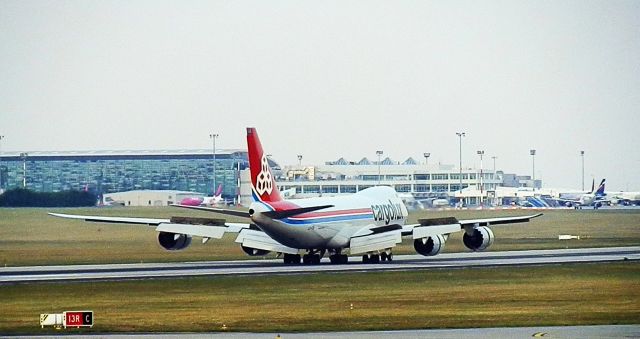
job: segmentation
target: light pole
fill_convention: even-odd
[[[23,188],[27,189],[26,188],[26,160],[28,156],[28,153],[20,153],[20,156],[23,160]]]
[[[216,140],[219,136],[218,134],[212,133],[211,132],[210,137],[212,139],[213,155],[213,180],[212,195],[215,195],[216,189],[217,191],[216,182]]]
[[[376,153],[378,157],[378,185],[380,185],[381,181],[381,166],[381,156],[383,153],[383,151],[381,150],[377,150]]]
[[[303,157],[302,155],[297,155],[298,160],[299,162],[299,166],[301,166],[301,162]]]
[[[429,156],[430,158],[430,153],[428,152],[423,153],[423,157],[424,156],[426,161],[427,179],[428,179],[430,183],[431,181],[429,173],[428,162],[428,160]],[[429,190],[427,191],[431,192],[431,185],[429,185]]]
[[[462,201],[462,137],[463,137],[467,136],[465,132],[456,132],[456,134],[459,138],[459,186],[461,197],[460,196],[460,201]]]
[[[483,195],[483,160],[484,150],[478,150],[477,153],[480,157],[480,176],[479,174],[480,190],[481,194],[480,199],[481,205],[483,201],[482,193]]]
[[[583,150],[580,151],[582,166],[582,190],[584,193],[584,155],[585,151]]]
[[[535,159],[536,151],[535,149],[531,149],[530,152],[531,157],[532,155],[532,175],[533,189],[535,192]]]

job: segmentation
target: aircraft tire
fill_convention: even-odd
[[[380,262],[380,256],[378,254],[374,254],[370,256],[370,263],[376,264]]]
[[[347,264],[348,262],[348,256],[344,254],[340,254],[342,255],[339,255],[339,264]]]
[[[293,265],[300,264],[300,260],[301,258],[299,254],[293,255],[295,254],[284,254],[284,264],[288,264]]]
[[[369,256],[365,254],[365,255],[362,256],[362,262],[365,263],[365,264],[370,262]]]
[[[335,255],[330,255],[329,257],[331,264],[336,264],[337,262],[337,255],[333,254]]]

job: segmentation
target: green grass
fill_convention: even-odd
[[[5,266],[90,263],[160,262],[175,261],[249,259],[234,241],[236,235],[229,235],[221,240],[213,240],[204,246],[197,238],[185,251],[166,251],[157,244],[157,235],[152,227],[129,225],[94,223],[50,217],[46,213],[52,211],[67,213],[118,216],[136,216],[162,218],[177,216],[221,217],[215,214],[168,207],[145,207],[141,208],[92,208],[64,209],[0,208],[0,265]],[[497,242],[489,249],[493,251],[506,250],[621,246],[640,245],[640,210],[604,210],[596,211],[550,210],[543,216],[535,219],[529,223],[493,227]],[[460,219],[536,213],[530,210],[502,211],[421,211],[411,214],[409,222],[415,222],[420,218],[454,216]],[[445,252],[455,252],[466,251],[461,240],[461,233],[453,235],[446,244]],[[415,253],[411,241],[407,240],[393,250],[395,254]],[[557,240],[559,234],[581,235],[581,240],[563,241]],[[246,220],[230,217],[228,221],[242,222]]]
[[[66,310],[94,310],[95,327],[88,332],[157,331],[220,331],[224,323],[230,331],[337,331],[485,327],[608,324],[636,324],[640,322],[640,262],[622,262],[614,264],[582,264],[532,267],[335,274],[201,278],[117,282],[20,284],[0,286],[2,305],[0,309],[0,333],[23,333],[36,334],[61,333],[51,329],[40,330],[37,316],[41,313],[57,313]]]

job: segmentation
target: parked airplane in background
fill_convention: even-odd
[[[640,192],[625,192],[621,191],[621,192],[608,193],[608,196],[611,196],[611,202],[619,205],[623,205],[627,206],[634,205],[640,205]]]
[[[525,222],[542,214],[522,216],[461,220],[452,217],[423,219],[416,224],[405,224],[408,216],[407,209],[393,188],[386,186],[378,186],[362,190],[349,196],[283,200],[278,189],[255,128],[247,128],[247,139],[253,201],[248,211],[196,206],[176,206],[248,218],[252,223],[228,223],[215,219],[174,217],[169,219],[89,216],[49,213],[55,216],[97,222],[109,222],[154,225],[159,233],[158,238],[160,245],[168,250],[180,250],[190,245],[193,236],[202,237],[204,243],[213,238],[219,239],[226,233],[238,233],[236,241],[249,256],[262,256],[270,252],[282,254],[285,264],[318,264],[327,251],[333,264],[347,263],[346,253],[362,255],[363,262],[374,263],[393,260],[392,249],[401,242],[403,236],[412,239],[416,252],[426,256],[436,255],[442,251],[449,234],[464,231],[463,242],[466,247],[474,251],[486,250],[494,241],[494,234],[488,226]]]
[[[596,209],[602,206],[602,204],[609,202],[610,200],[606,198],[605,189],[605,179],[603,179],[595,192],[594,190],[593,184],[591,192],[572,197],[561,196],[558,198],[553,198],[558,202],[568,207],[573,207],[580,210],[583,206],[592,206]]]
[[[210,206],[219,205],[225,203],[224,199],[222,197],[222,184],[220,184],[215,192],[214,196],[210,197],[191,197],[185,198],[180,201],[180,205],[185,206]]]

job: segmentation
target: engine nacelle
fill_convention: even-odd
[[[466,247],[474,251],[482,251],[492,245],[494,241],[494,235],[491,229],[487,227],[481,226],[473,229],[473,235],[469,235],[465,232],[463,236],[463,242]]]
[[[169,232],[159,232],[158,239],[159,243],[164,249],[172,251],[185,249],[187,247],[191,244],[192,237],[190,235],[173,233]]]
[[[252,248],[251,247],[241,246],[242,249],[247,255],[252,256],[264,256],[271,252],[270,251]]]
[[[437,235],[434,237],[432,237],[417,239],[414,240],[414,248],[416,252],[424,256],[433,256],[439,254],[443,250],[446,240],[443,235]]]

